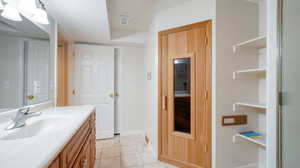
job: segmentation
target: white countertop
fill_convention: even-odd
[[[4,130],[10,121],[0,117],[0,168],[41,168],[48,167],[49,165],[62,150],[72,137],[78,130],[92,112],[94,110],[94,106],[76,106],[72,107],[59,107],[42,110],[42,116],[32,118],[26,121],[27,126],[9,131]]]

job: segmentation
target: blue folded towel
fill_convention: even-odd
[[[257,138],[262,136],[262,134],[252,131],[248,131],[250,132],[241,132],[240,134],[244,136],[253,138]]]

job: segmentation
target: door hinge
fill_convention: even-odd
[[[209,37],[205,36],[205,46],[209,45],[208,44],[208,38]]]
[[[279,106],[283,106],[283,92],[278,92],[278,102]]]

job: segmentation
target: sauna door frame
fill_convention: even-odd
[[[176,165],[181,165],[179,160],[169,160],[162,156],[162,150],[162,123],[163,101],[165,101],[162,94],[162,66],[162,62],[163,56],[162,51],[162,40],[163,36],[173,33],[190,30],[196,28],[201,28],[206,27],[206,41],[207,45],[206,50],[206,89],[207,109],[206,109],[208,113],[207,124],[208,133],[207,154],[210,158],[208,162],[207,168],[211,168],[212,158],[212,20],[207,20],[209,21],[205,21],[188,25],[167,30],[158,32],[158,160],[172,163]]]

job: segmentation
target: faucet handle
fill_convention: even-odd
[[[24,108],[19,109],[18,113],[19,112],[20,113],[27,114],[30,110],[30,108],[28,107]]]
[[[26,106],[28,107],[21,108],[19,109],[19,113],[26,114],[28,114],[33,106]]]

